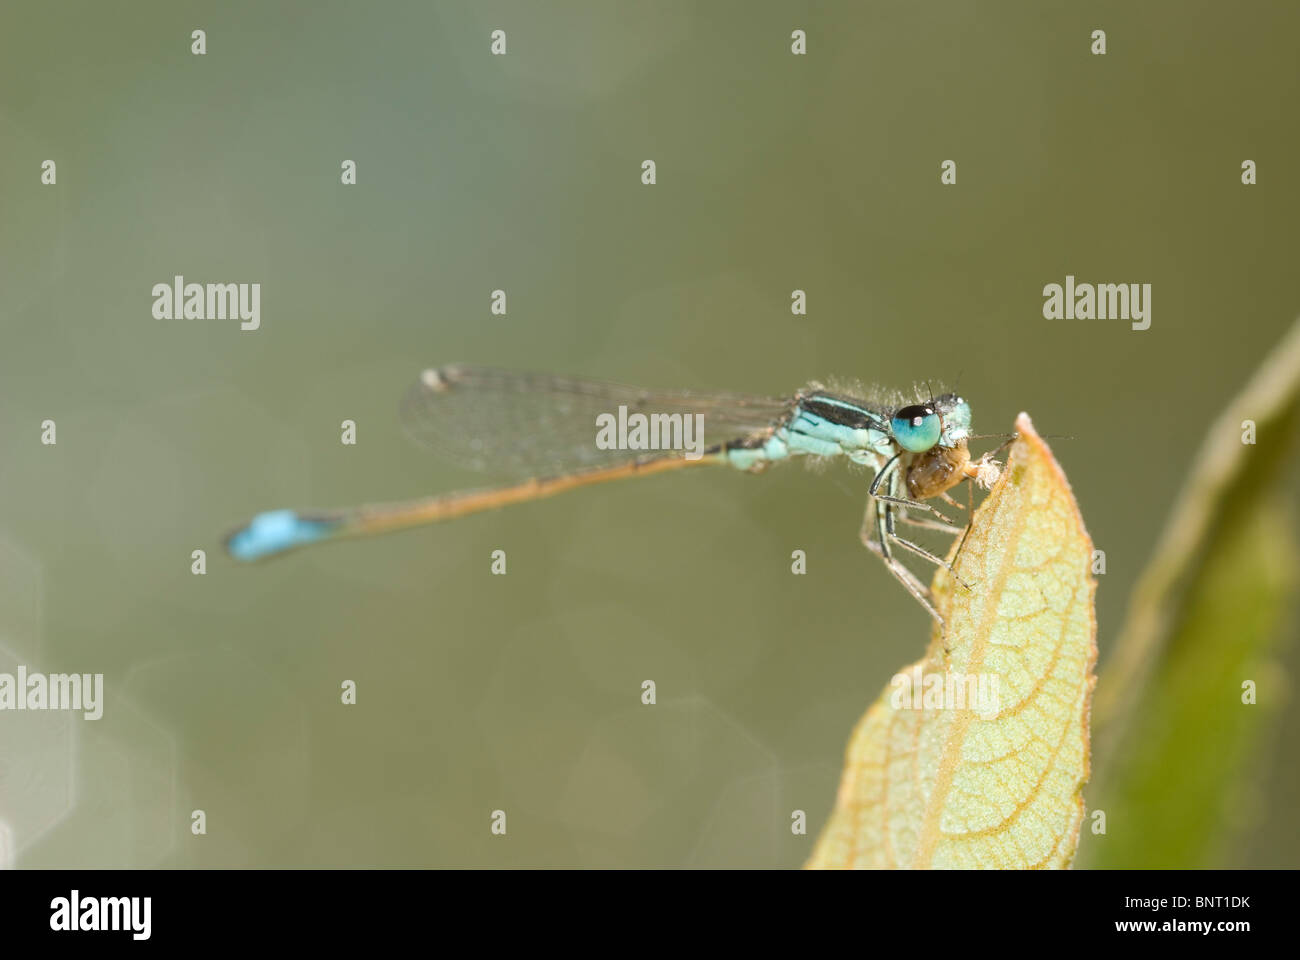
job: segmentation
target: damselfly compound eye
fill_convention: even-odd
[[[941,419],[931,405],[911,405],[898,410],[892,417],[890,423],[891,430],[898,444],[908,452],[921,453],[930,449],[939,441],[941,433]]]

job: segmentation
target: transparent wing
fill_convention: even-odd
[[[444,458],[468,467],[523,477],[560,474],[656,454],[652,451],[598,448],[597,416],[607,413],[618,419],[622,406],[628,414],[702,415],[704,448],[765,433],[789,416],[793,398],[759,398],[717,393],[648,390],[595,380],[498,370],[463,364],[426,370],[404,398],[401,414],[403,428],[412,439]],[[664,456],[681,457],[682,451],[662,451]]]

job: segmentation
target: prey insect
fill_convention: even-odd
[[[960,509],[947,492],[966,479],[986,488],[998,477],[998,465],[987,454],[975,461],[969,455],[971,408],[965,399],[952,392],[912,403],[865,400],[811,385],[788,397],[764,398],[721,393],[646,390],[600,381],[454,365],[424,371],[402,403],[402,424],[411,438],[444,456],[476,468],[504,470],[519,479],[508,485],[328,511],[277,510],[259,514],[225,538],[231,556],[250,562],[323,541],[389,532],[546,497],[591,484],[707,464],[754,472],[796,457],[843,458],[872,470],[861,539],[933,618],[943,624],[925,585],[900,561],[900,552],[952,570],[947,562],[897,530],[900,523],[958,534],[965,530],[928,501],[937,499]],[[617,443],[608,427],[618,422]]]

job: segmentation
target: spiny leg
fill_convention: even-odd
[[[918,544],[898,535],[895,528],[895,518],[923,529],[937,530],[956,536],[959,531],[947,519],[939,515],[948,526],[929,520],[910,517],[907,506],[886,510],[886,526],[881,541],[891,541],[941,568],[947,569],[961,585],[969,591],[970,586],[958,575],[952,565]],[[887,471],[896,468],[897,456],[887,462],[873,482],[872,488],[879,488]],[[915,502],[876,493],[874,498],[887,504],[905,504],[909,506]],[[898,475],[890,478],[890,491],[898,487]]]
[[[967,506],[961,504],[955,500],[945,491],[938,493],[940,499],[957,509],[967,509]]]
[[[874,539],[864,531],[861,539],[864,545],[873,553],[880,558],[891,573],[942,628],[945,624],[942,617],[929,600],[927,588],[896,558],[889,554],[881,542]]]
[[[927,520],[914,518],[907,515],[906,511],[899,511],[898,519],[905,523],[924,529],[939,531],[954,536],[961,535],[951,563],[942,562],[931,556],[926,557],[949,571],[967,590],[971,586],[957,574],[956,566],[971,528],[971,522],[966,523],[960,530]],[[954,502],[944,493],[940,495],[962,509],[967,510],[973,517],[973,487],[968,485],[968,504],[964,505]],[[908,547],[914,546],[896,535],[894,539]]]
[[[960,557],[971,528],[973,525],[973,482],[967,481],[968,497],[968,503],[967,507],[969,520],[962,532],[961,537],[956,550],[953,556],[953,565],[955,566]],[[956,576],[955,569],[954,576]]]
[[[969,591],[971,587],[956,571],[953,565],[917,544],[903,538],[891,531],[889,535],[892,542],[896,543],[917,555],[948,571],[960,585]]]
[[[902,507],[925,510],[935,516],[948,527],[953,528],[955,534],[956,523],[931,505],[927,503],[912,500],[900,497],[885,495],[877,495],[876,499]]]
[[[940,625],[941,635],[947,637],[946,623],[932,603],[930,591],[893,554],[889,544],[894,543],[949,571],[956,581],[969,591],[970,586],[955,570],[970,531],[970,520],[960,529],[961,536],[951,564],[943,560],[916,544],[897,535],[894,528],[894,517],[923,529],[941,530],[955,536],[958,532],[948,518],[928,504],[907,499],[899,495],[902,491],[896,467],[901,454],[896,454],[879,470],[870,486],[870,492],[876,504],[876,540],[871,537],[870,500],[860,535],[865,546],[882,559],[889,570]],[[963,506],[945,492],[938,494],[944,501],[959,509],[966,509],[968,517],[973,519],[973,484],[968,489],[968,503]],[[927,511],[944,523],[914,518],[908,515],[908,508],[919,508]],[[878,491],[888,476],[890,493],[882,494]]]
[[[969,522],[960,527],[946,526],[928,519],[916,518],[909,515],[906,509],[899,509],[896,514],[898,521],[923,529],[941,532],[955,537],[960,535],[961,539],[950,563],[924,551],[917,545],[895,535],[893,539],[919,555],[948,570],[965,589],[971,589],[970,584],[957,573],[956,565],[970,530]],[[970,511],[973,507],[973,494],[968,487],[971,502],[969,505],[955,504],[961,509]],[[940,495],[950,500],[945,493]]]
[[[956,526],[953,522],[930,504],[909,499],[898,495],[899,489],[896,466],[902,454],[894,454],[876,474],[869,487],[869,495],[874,499],[903,507],[927,511],[949,526]],[[893,474],[889,487],[892,493],[882,494],[878,492],[886,476]]]
[[[892,515],[893,507],[877,498],[869,499],[860,534],[860,538],[865,546],[880,558],[891,573],[943,629],[946,629],[943,619],[931,602],[929,592],[919,579],[894,556],[889,546],[890,538],[897,539],[893,532]],[[876,511],[874,521],[876,538],[872,537],[872,508]],[[889,464],[881,472],[889,469]]]
[[[905,510],[900,510],[898,514],[898,520],[902,522],[922,529],[938,531],[956,537],[962,532],[962,528],[955,525],[947,525],[931,520],[911,517]]]

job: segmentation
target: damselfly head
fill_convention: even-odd
[[[903,450],[912,453],[924,453],[937,445],[952,448],[968,439],[971,434],[971,409],[969,403],[956,393],[944,393],[928,402],[904,406],[891,416],[890,427],[896,441]]]

